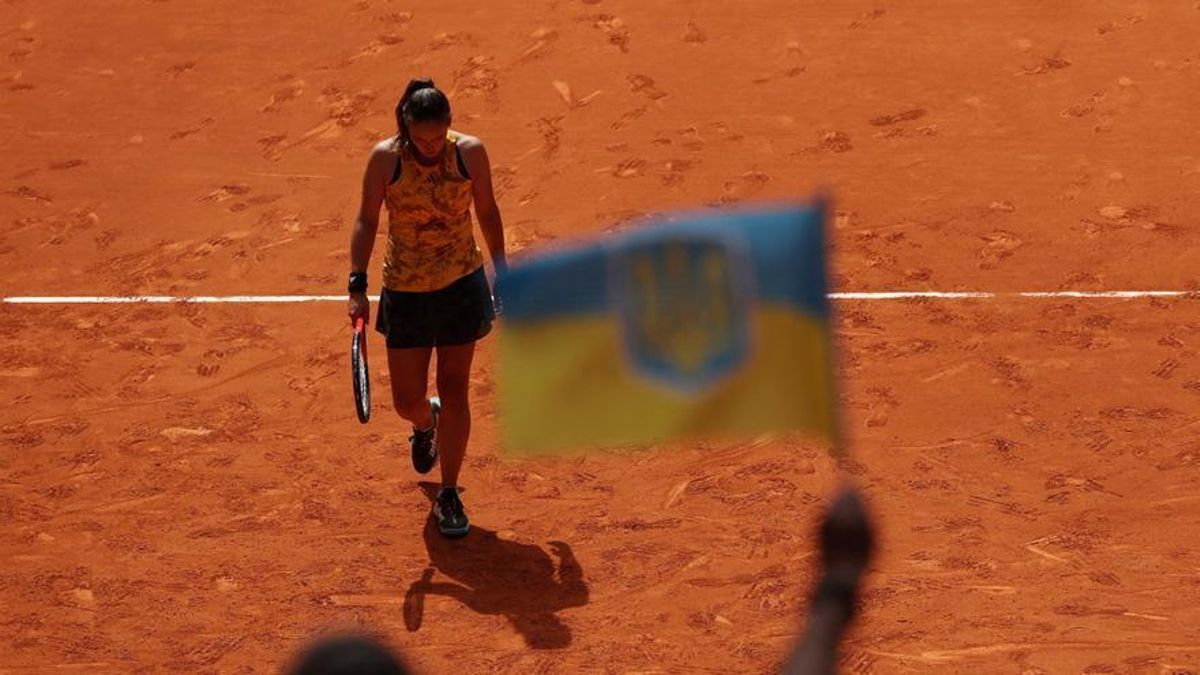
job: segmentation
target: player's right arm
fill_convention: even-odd
[[[376,145],[373,149],[364,172],[360,208],[352,229],[350,247],[351,272],[366,274],[379,224],[379,216],[386,191],[388,180],[394,168],[395,154],[391,147],[391,140]],[[349,292],[348,312],[352,323],[361,315],[369,323],[369,301],[365,291]]]

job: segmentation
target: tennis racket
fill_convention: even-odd
[[[367,357],[367,337],[364,318],[359,316],[355,321],[351,351],[352,381],[357,415],[360,422],[364,424],[368,422],[371,410],[369,377]]]

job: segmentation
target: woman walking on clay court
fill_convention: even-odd
[[[387,205],[388,235],[376,327],[386,338],[394,408],[412,426],[411,453],[414,469],[424,475],[440,460],[442,485],[431,512],[443,536],[466,536],[470,525],[457,488],[471,425],[468,392],[475,342],[490,333],[495,312],[481,254],[473,236],[470,210],[473,206],[496,271],[506,269],[502,221],[492,188],[490,163],[482,141],[450,129],[452,112],[446,95],[427,78],[409,82],[395,110],[398,133],[373,147],[365,172],[360,211],[353,228],[350,251],[349,312],[352,322],[359,316],[369,320],[367,270],[377,230],[381,205]],[[436,349],[436,397],[426,398],[429,365]]]

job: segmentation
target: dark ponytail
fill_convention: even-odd
[[[401,143],[406,144],[410,141],[409,124],[431,121],[450,122],[451,114],[449,101],[445,94],[438,89],[431,78],[415,78],[409,82],[395,109],[395,114]]]

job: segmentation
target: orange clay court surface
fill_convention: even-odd
[[[997,298],[836,302],[851,455],[840,470],[819,443],[768,435],[738,444],[681,444],[527,462],[498,457],[493,335],[483,342],[472,389],[476,424],[462,483],[474,531],[454,544],[425,529],[429,500],[407,458],[407,427],[389,410],[382,341],[372,333],[375,417],[363,427],[353,415],[344,304],[0,306],[0,672],[252,672],[278,667],[317,630],[356,626],[385,633],[422,672],[770,672],[791,648],[813,572],[812,526],[844,469],[867,490],[882,543],[864,592],[864,613],[842,649],[846,673],[1195,673],[1200,662],[1200,307],[1194,299]],[[510,246],[516,255],[673,208],[805,196],[821,185],[834,189],[833,280],[836,291],[1198,290],[1200,8],[1193,0],[1018,2],[506,0],[494,3],[177,0],[0,0],[0,295],[343,294],[350,228],[369,146],[393,132],[392,108],[407,78],[428,73],[452,96],[458,128],[487,141]],[[380,245],[370,268],[378,290]]]

